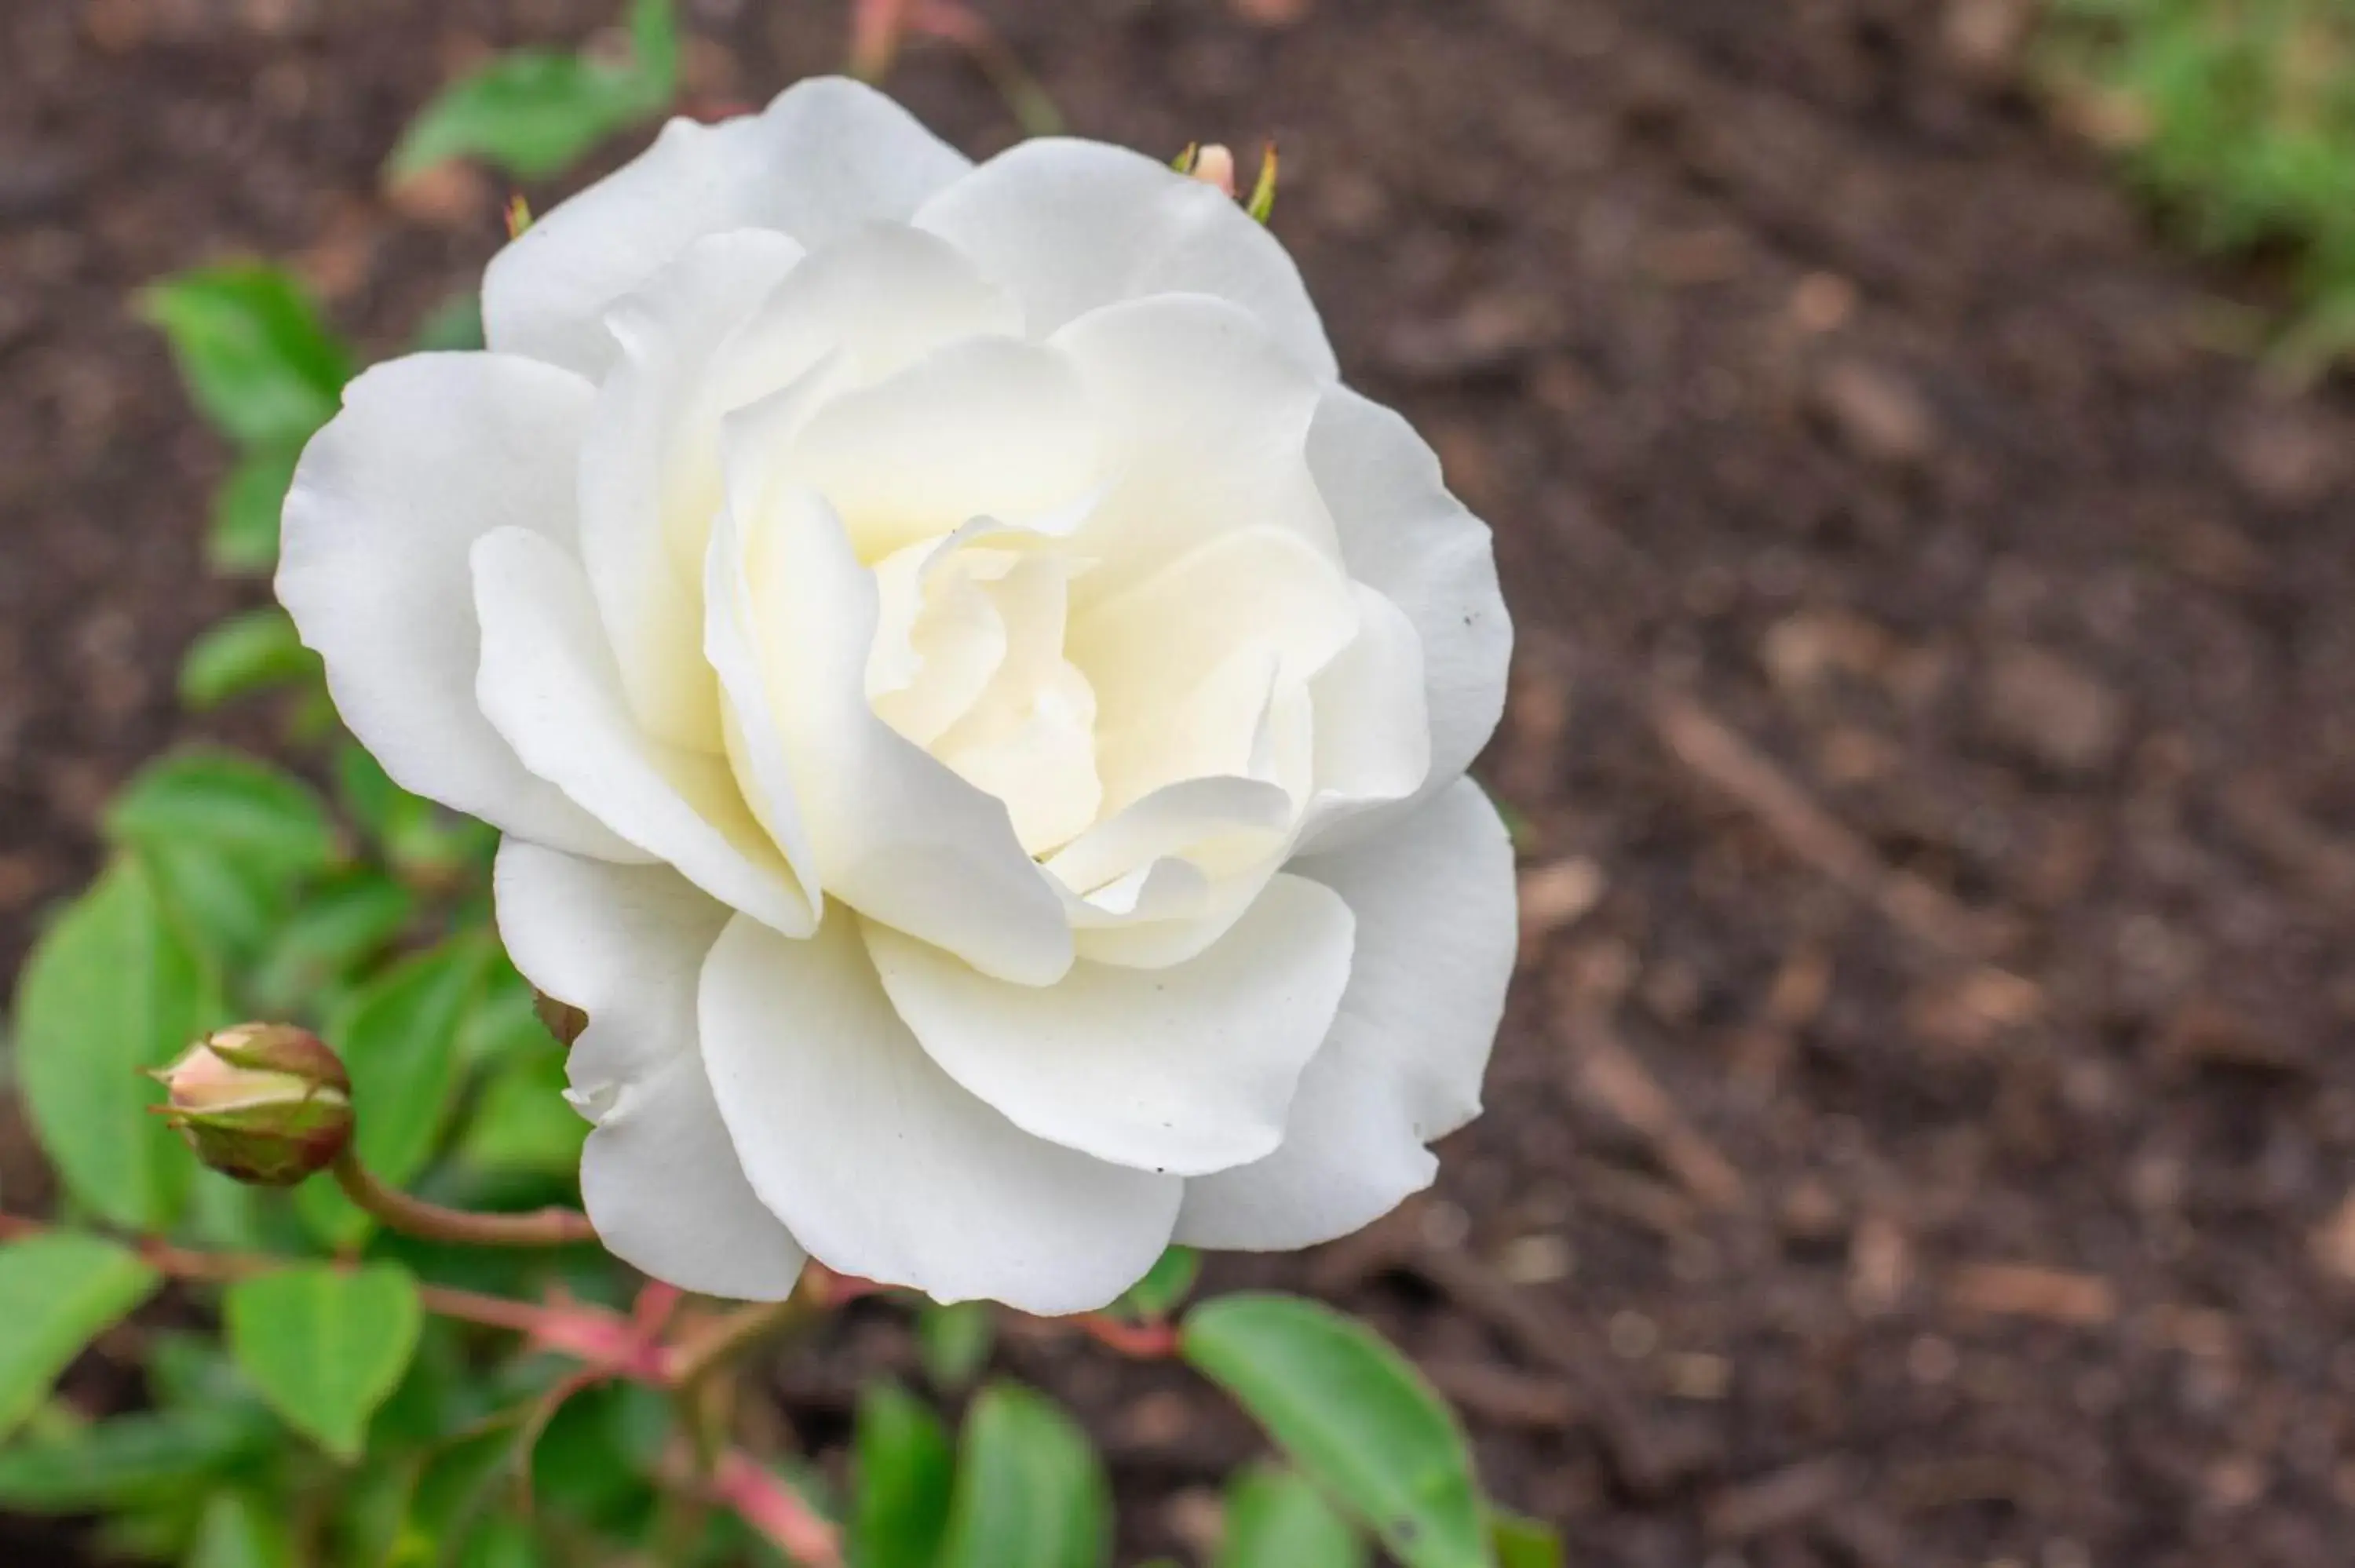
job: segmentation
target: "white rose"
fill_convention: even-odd
[[[846,1274],[1051,1313],[1101,1306],[1166,1247],[1294,1248],[1359,1227],[1432,1179],[1427,1141],[1474,1117],[1516,939],[1510,851],[1496,813],[1463,771],[1498,718],[1509,638],[1487,530],[1444,491],[1433,455],[1399,417],[1347,389],[1294,266],[1274,238],[1219,192],[1135,153],[1081,141],[1030,141],[976,168],[873,91],[833,79],[797,85],[761,114],[714,126],[676,121],[637,161],[546,215],[490,264],[484,296],[488,353],[415,355],[368,371],[305,453],[286,507],[279,588],[351,728],[402,785],[498,826],[497,920],[525,976],[591,1017],[570,1062],[575,1098],[590,1119],[584,1202],[612,1251],[658,1277],[721,1297],[782,1297],[809,1254]]]

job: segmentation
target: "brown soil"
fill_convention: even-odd
[[[1319,0],[1297,26],[1250,25],[1211,0],[987,3],[1081,130],[1150,148],[1279,137],[1286,173],[1277,223],[1316,285],[1350,375],[1431,431],[1460,491],[1494,523],[1522,639],[1512,710],[1485,771],[1531,823],[1526,962],[1482,1122],[1452,1141],[1439,1192],[1372,1235],[1295,1260],[1222,1262],[1215,1278],[1311,1284],[1391,1329],[1462,1402],[1497,1493],[1566,1527],[1578,1564],[1891,1568],[2338,1564],[2355,1537],[2354,987],[2342,964],[2355,913],[2355,424],[2343,398],[2279,396],[2219,347],[2236,317],[2016,95],[2005,0]],[[496,189],[456,179],[389,205],[372,176],[405,111],[485,44],[578,36],[616,8],[603,0],[11,0],[0,37],[0,966],[92,860],[92,814],[116,779],[181,727],[169,688],[177,649],[244,590],[205,582],[195,547],[220,450],[183,409],[160,350],[123,305],[144,279],[233,249],[295,257],[346,324],[382,349],[495,247]],[[1170,1372],[1018,1339],[1005,1358],[1083,1409],[1117,1458],[1129,1551],[1186,1549],[1249,1432]],[[837,6],[695,0],[697,97],[751,101],[837,58]],[[780,1395],[819,1441],[836,1439],[850,1367],[909,1352],[888,1319],[856,1318],[835,1351],[782,1370]],[[920,51],[895,86],[974,152],[1010,139],[1006,114],[961,59]],[[0,1561],[41,1554],[0,1522]]]

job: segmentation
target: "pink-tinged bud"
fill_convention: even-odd
[[[1199,148],[1187,172],[1194,178],[1216,187],[1231,199],[1237,193],[1235,159],[1231,150],[1223,144],[1211,143]]]
[[[168,1104],[157,1108],[183,1136],[207,1167],[242,1181],[265,1186],[290,1186],[331,1165],[350,1142],[354,1121],[348,1075],[335,1053],[308,1031],[286,1024],[245,1023],[219,1031],[199,1042],[155,1075],[168,1090]]]

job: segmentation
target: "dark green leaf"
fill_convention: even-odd
[[[927,1378],[938,1388],[947,1391],[961,1390],[969,1385],[988,1360],[995,1338],[996,1309],[986,1301],[970,1301],[946,1306],[927,1302],[920,1309],[916,1322],[919,1352]]]
[[[240,442],[287,449],[301,441],[336,413],[340,389],[351,372],[347,354],[323,325],[311,303],[289,274],[264,265],[233,264],[181,274],[148,288],[141,297],[142,311],[166,335],[195,403],[219,429]]]
[[[295,1546],[282,1507],[263,1497],[241,1490],[218,1492],[207,1505],[195,1545],[186,1561],[185,1568],[299,1568]]]
[[[282,1439],[283,1428],[252,1404],[227,1401],[159,1413],[120,1416],[65,1436],[24,1443],[0,1450],[0,1510],[28,1513],[73,1513],[129,1509],[179,1496],[259,1458]]]
[[[496,848],[496,833],[486,825],[446,812],[401,789],[383,770],[374,758],[354,742],[338,747],[334,763],[339,791],[346,809],[402,875],[436,885],[451,881],[474,863],[487,866],[490,852]]]
[[[424,1169],[436,1147],[456,1088],[459,1030],[481,984],[492,951],[479,938],[464,934],[397,965],[362,988],[333,1024],[329,1042],[339,1050],[350,1074],[358,1117],[356,1141],[362,1160],[385,1182],[403,1186]]]
[[[1563,1545],[1557,1531],[1541,1521],[1492,1510],[1489,1518],[1491,1546],[1500,1568],[1563,1568]]]
[[[1356,1529],[1335,1510],[1312,1483],[1289,1469],[1256,1468],[1239,1475],[1228,1489],[1224,1535],[1214,1568],[1363,1568],[1369,1559],[1368,1546]]]
[[[551,1051],[546,1057],[513,1062],[495,1074],[485,1086],[459,1149],[462,1158],[482,1170],[562,1174],[577,1170],[590,1126],[563,1097],[568,1082],[562,1056]]]
[[[1199,1255],[1191,1249],[1175,1245],[1166,1250],[1146,1275],[1132,1287],[1114,1305],[1113,1310],[1127,1316],[1153,1319],[1164,1318],[1181,1303],[1192,1288],[1200,1268]]]
[[[266,606],[218,623],[201,635],[184,657],[179,674],[179,694],[188,706],[204,710],[241,695],[293,683],[318,682],[323,668],[317,655],[304,647],[290,618],[279,607]]]
[[[230,1349],[261,1393],[288,1421],[345,1461],[357,1458],[369,1417],[400,1383],[417,1345],[423,1317],[415,1285],[404,1269],[381,1263],[350,1272],[327,1265],[293,1266],[238,1281],[225,1293],[224,1316]]]
[[[1314,1302],[1284,1296],[1244,1294],[1209,1300],[1188,1314],[1180,1341],[1185,1358],[1240,1401],[1305,1473],[1374,1530],[1387,1550],[1412,1568],[1487,1568],[1490,1559],[1466,1443],[1445,1405],[1403,1357],[1365,1325]]]
[[[164,915],[148,877],[133,863],[117,862],[43,937],[26,965],[18,990],[16,1069],[37,1139],[72,1192],[109,1223],[127,1230],[165,1230],[176,1215],[195,1166],[188,1150],[145,1113],[160,1091],[139,1072],[167,1063],[218,1018],[212,991],[197,959]]]
[[[298,444],[272,444],[252,448],[244,453],[215,494],[206,550],[208,561],[215,570],[227,575],[263,575],[274,568],[278,557],[282,514],[299,457]]]
[[[62,1232],[38,1235],[0,1246],[0,1439],[4,1439],[38,1406],[55,1380],[93,1338],[141,1304],[160,1282],[155,1270],[123,1247],[93,1235]]]
[[[282,920],[250,983],[254,1008],[264,1016],[289,1016],[306,1010],[328,984],[348,979],[356,968],[390,945],[414,917],[419,901],[407,888],[374,870],[348,871],[315,887]]]
[[[1071,1419],[1041,1396],[1022,1388],[1001,1384],[986,1388],[974,1400],[964,1428],[948,1531],[939,1568],[1098,1568],[1111,1560],[1111,1504],[1108,1479],[1085,1434]]]
[[[873,1383],[861,1393],[855,1431],[854,1483],[848,1533],[851,1560],[861,1568],[932,1568],[938,1557],[949,1514],[954,1464],[947,1432],[934,1412],[903,1390],[888,1383]]]
[[[675,96],[678,54],[676,22],[670,0],[636,0],[632,19],[634,58],[625,63],[526,48],[506,54],[445,89],[413,121],[389,163],[389,173],[396,180],[453,157],[478,157],[522,178],[537,178],[559,173],[613,132],[660,112]]]

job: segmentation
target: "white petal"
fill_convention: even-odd
[[[755,1197],[728,1139],[698,1048],[696,1006],[700,969],[730,913],[665,867],[619,867],[577,859],[510,838],[501,845],[494,880],[501,937],[517,968],[539,991],[587,1012],[591,1022],[572,1046],[567,1065],[576,1104],[594,1108],[580,1177],[586,1208],[607,1248],[635,1267],[687,1290],[739,1299],[774,1300],[790,1294],[805,1261],[803,1249]]]
[[[710,363],[715,353],[803,256],[799,244],[770,230],[740,230],[700,238],[606,315],[621,354],[598,393],[581,465],[581,554],[616,655],[630,706],[641,727],[667,743],[714,753],[720,749],[716,683],[702,652],[701,569],[710,521],[721,500],[719,421],[729,407],[712,400]]]
[[[917,213],[915,226],[946,236],[979,261],[985,273],[1010,283],[1022,300],[1033,334],[1040,336],[1095,308],[1148,295],[1182,292],[1213,295],[1248,310],[1301,367],[1326,381],[1337,375],[1332,351],[1296,269],[1280,243],[1231,197],[1144,154],[1101,143],[1062,138],[1020,143],[940,192]]]
[[[575,471],[593,390],[576,376],[524,359],[469,354],[412,355],[371,368],[345,388],[343,409],[306,447],[285,505],[277,591],[307,644],[324,657],[330,691],[346,723],[402,787],[538,842],[616,861],[645,858],[527,770],[480,712],[473,695],[480,645],[467,558],[475,539],[502,525],[532,529],[570,549],[575,537]]]
[[[1126,1167],[1194,1176],[1261,1159],[1277,1148],[1297,1077],[1326,1035],[1350,970],[1352,916],[1340,897],[1315,882],[1279,876],[1226,936],[1186,965],[1147,971],[1082,963],[1050,989],[1017,987],[985,978],[948,955],[884,928],[868,927],[868,943],[893,1005],[935,1063],[960,1084],[1030,1134]]]
[[[905,220],[927,199],[972,166],[886,97],[849,80],[821,79],[802,81],[780,95],[762,113],[709,125],[674,119],[646,151],[617,172],[549,211],[494,259],[485,277],[484,305],[486,339],[497,350],[526,355],[597,376],[612,362],[613,347],[599,321],[604,308],[704,235],[741,228],[776,229],[811,249],[876,219]]]
[[[474,550],[474,592],[484,633],[477,695],[483,711],[530,767],[622,837],[665,862],[720,902],[794,934],[809,931],[816,917],[815,904],[746,806],[724,758],[668,747],[634,727],[582,573],[575,562],[543,538],[509,527],[485,536]]]
[[[1348,571],[1403,609],[1420,637],[1432,736],[1431,761],[1424,788],[1400,808],[1362,813],[1313,842],[1329,848],[1380,828],[1459,776],[1486,743],[1501,714],[1513,632],[1500,593],[1488,529],[1445,490],[1437,458],[1400,415],[1344,387],[1327,392],[1309,436],[1308,457],[1337,527]]]
[[[1420,637],[1403,612],[1375,589],[1359,583],[1351,585],[1360,611],[1358,638],[1313,681],[1315,801],[1305,831],[1312,840],[1319,826],[1372,803],[1392,802],[1414,795],[1431,769],[1432,731]]]
[[[1333,526],[1307,461],[1306,445],[1321,385],[1284,355],[1261,323],[1234,304],[1198,295],[1177,295],[1108,305],[1064,326],[1051,340],[1075,367],[1101,426],[1110,488],[1074,537],[1074,553],[1097,558],[1095,568],[1074,585],[1077,600],[1111,595],[1228,531],[1253,526],[1291,530],[1333,560],[1341,558]]]
[[[875,385],[839,396],[816,412],[798,432],[783,471],[793,482],[816,488],[844,520],[861,559],[874,562],[911,544],[947,535],[978,515],[1010,521],[1054,512],[1092,493],[1100,482],[1095,418],[1078,376],[1056,349],[1011,338],[986,337],[954,343]]]
[[[1341,853],[1295,860],[1289,870],[1321,881],[1346,898],[1357,918],[1357,954],[1333,1032],[1302,1077],[1281,1149],[1257,1164],[1189,1181],[1177,1235],[1184,1244],[1269,1251],[1313,1245],[1354,1231],[1427,1183],[1435,1166],[1423,1146],[1474,1117],[1518,942],[1512,854],[1503,825],[1476,783],[1460,779],[1377,840]]]
[[[817,1258],[839,1271],[919,1289],[943,1302],[984,1297],[1039,1314],[1100,1308],[1143,1274],[1166,1246],[1182,1185],[1178,1179],[1114,1167],[1028,1135],[954,1084],[926,1054],[891,1007],[851,919],[830,917],[809,940],[788,940],[747,919],[731,922],[706,962],[699,999],[703,1052],[722,1113],[755,1191]]]
[[[859,565],[833,511],[811,491],[763,494],[750,483],[731,489],[730,508],[742,554],[733,571],[743,583],[746,622],[758,656],[760,692],[730,696],[741,712],[757,706],[773,718],[775,740],[826,892],[870,916],[954,951],[984,971],[1024,984],[1050,984],[1069,969],[1073,948],[1059,895],[1019,844],[1006,809],[877,718],[864,696],[865,667],[880,614],[875,575]],[[758,425],[731,421],[730,437],[759,440]]]

